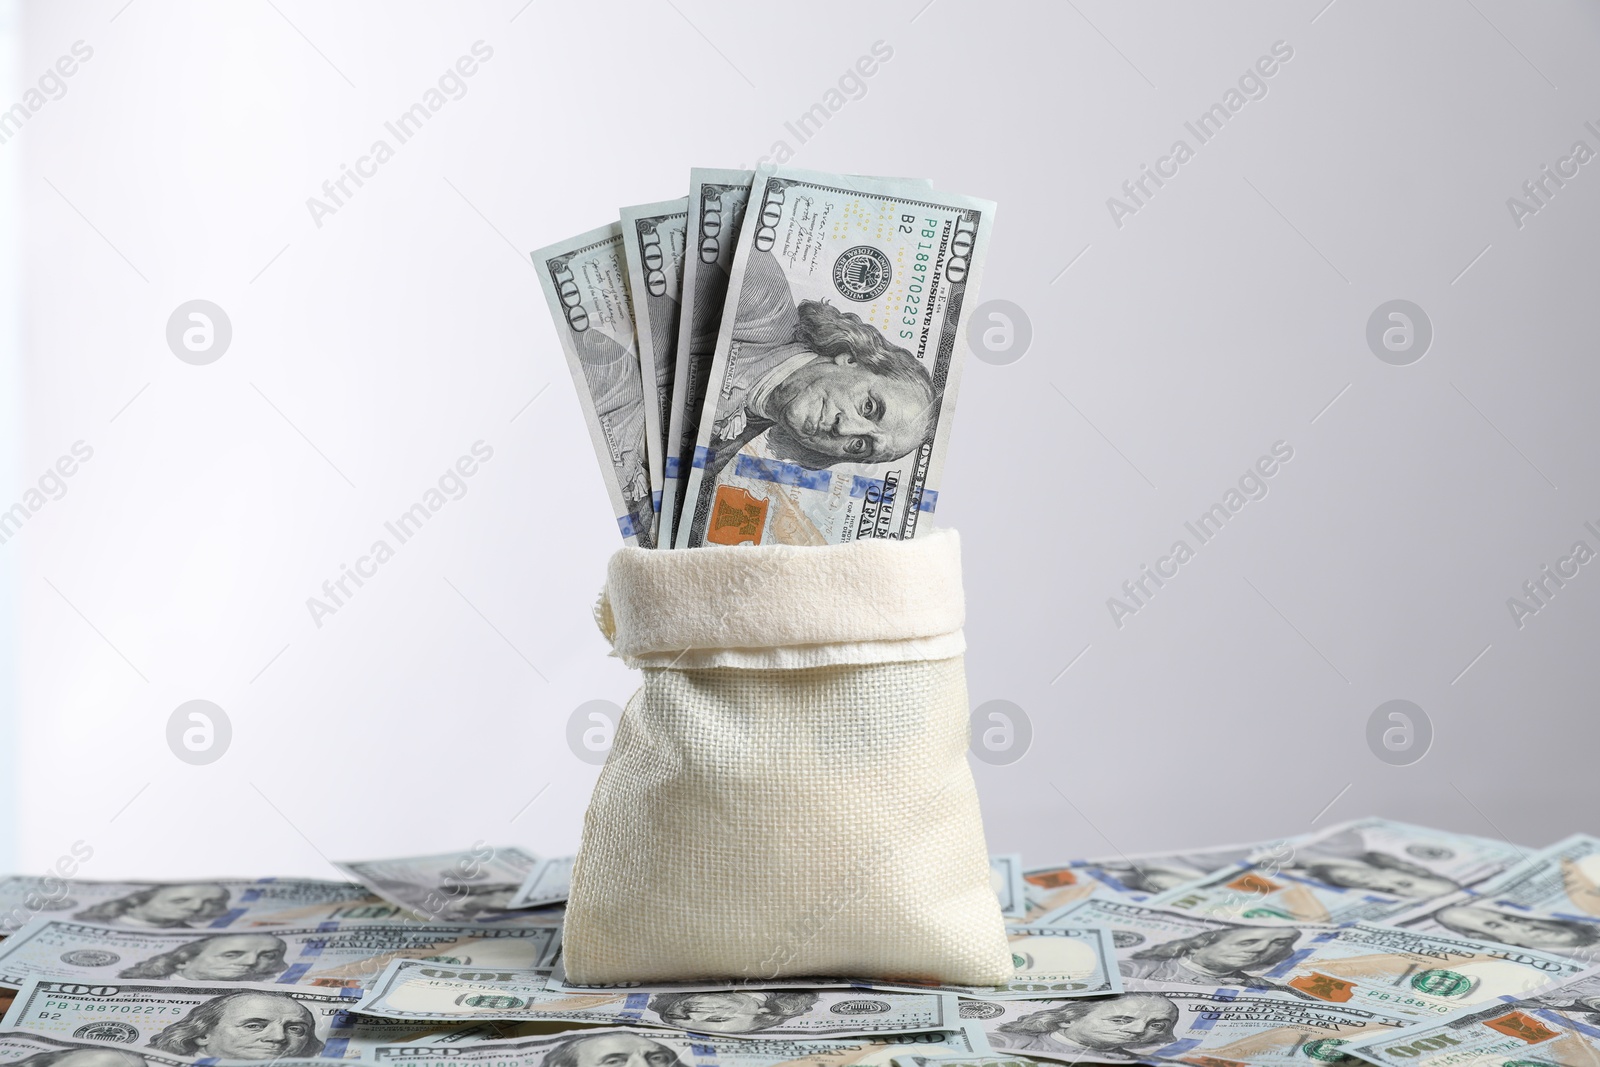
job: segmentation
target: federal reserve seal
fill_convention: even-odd
[[[847,249],[835,262],[832,273],[833,282],[841,295],[852,301],[870,301],[880,296],[886,291],[892,276],[891,264],[883,252],[872,246],[862,245]]]
[[[1445,846],[1427,843],[1417,843],[1407,846],[1406,852],[1410,855],[1419,859],[1436,861],[1447,860],[1455,856],[1454,851]]]
[[[890,1011],[890,1004],[884,1000],[867,999],[844,1000],[831,1006],[830,1011],[835,1014],[846,1015],[864,1015],[884,1013]]]
[[[960,1000],[958,1012],[961,1019],[991,1019],[1004,1014],[1006,1009],[998,1003],[968,1000]]]
[[[1128,948],[1143,943],[1146,939],[1143,934],[1130,930],[1112,930],[1112,938],[1114,946],[1119,949]]]
[[[127,1023],[118,1021],[102,1020],[82,1026],[73,1031],[73,1038],[120,1043],[133,1043],[140,1037],[140,1031],[135,1027]]]
[[[60,958],[61,962],[77,967],[101,967],[110,966],[120,962],[121,958],[117,953],[98,949],[79,949],[66,952]]]

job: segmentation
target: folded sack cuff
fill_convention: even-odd
[[[964,616],[959,537],[954,530],[930,530],[913,540],[868,539],[827,546],[709,546],[685,550],[624,547],[613,556],[595,618],[616,652],[630,667],[709,667],[780,668],[940,659],[961,654]]]

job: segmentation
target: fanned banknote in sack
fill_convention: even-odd
[[[921,183],[783,171],[758,176],[745,209],[675,544],[681,548],[712,544],[829,544],[867,538],[911,538],[934,508],[966,347],[965,320],[980,277],[996,208],[988,201],[931,190]]]

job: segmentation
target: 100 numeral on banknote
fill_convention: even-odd
[[[841,543],[863,538],[911,538],[924,514],[933,511],[965,349],[963,309],[979,278],[995,210],[991,202],[932,191],[918,183],[780,172],[756,180],[737,246],[726,306],[717,340],[677,546]]]

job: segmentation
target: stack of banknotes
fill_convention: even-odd
[[[946,986],[907,976],[743,977],[673,985],[580,986],[565,979],[561,957],[562,918],[571,861],[481,844],[458,854],[339,864],[353,881],[278,879],[116,883],[24,875],[0,880],[0,1004],[0,1067],[141,1067],[146,1064],[325,1063],[332,1058],[424,1067],[1012,1067],[1039,1063],[1191,1064],[1208,1067],[1373,1063],[1382,1067],[1594,1067],[1600,1049],[1600,839],[1578,834],[1542,850],[1370,817],[1275,841],[1027,866],[1017,854],[992,857],[993,884],[1009,929],[1015,973],[1004,987]],[[661,891],[699,892],[711,909],[725,887],[684,886],[679,873],[661,871]]]
[[[914,536],[934,508],[976,293],[996,209],[988,201],[936,191],[930,182],[784,170],[758,171],[692,169],[687,197],[620,209],[620,219],[531,253],[571,371],[616,521],[626,544],[648,548],[777,543],[807,545]]]

